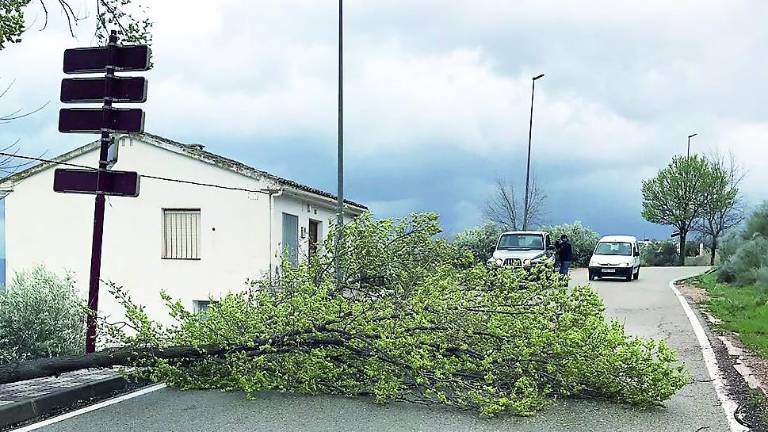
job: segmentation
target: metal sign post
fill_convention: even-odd
[[[72,74],[105,72],[104,78],[63,79],[61,89],[61,102],[66,103],[104,102],[100,109],[61,109],[59,117],[59,131],[63,133],[100,133],[101,137],[98,171],[57,169],[55,173],[54,192],[95,194],[94,219],[90,271],[88,305],[90,312],[87,318],[86,352],[91,353],[95,351],[97,317],[105,206],[105,195],[137,197],[139,192],[139,175],[134,172],[108,171],[116,161],[117,153],[115,148],[110,152],[110,145],[114,145],[111,134],[115,132],[124,133],[143,132],[144,114],[141,109],[120,109],[112,107],[113,102],[146,102],[147,82],[143,77],[115,77],[115,71],[143,71],[149,69],[150,49],[146,45],[118,46],[116,32],[112,30],[107,47],[78,48],[65,50],[63,73]]]

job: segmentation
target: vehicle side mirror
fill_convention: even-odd
[[[637,257],[641,256],[640,255],[639,251],[634,251],[633,256]]]
[[[548,251],[555,251],[556,249],[554,245],[548,245],[547,248]]]

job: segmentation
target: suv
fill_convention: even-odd
[[[638,279],[640,270],[640,254],[637,239],[632,236],[604,236],[598,243],[589,264],[589,279],[594,280],[601,277],[621,277],[630,282],[634,279]]]
[[[492,256],[488,261],[488,265],[505,266],[515,266],[528,268],[551,258],[554,252],[554,247],[551,243],[549,233],[538,231],[512,231],[501,234],[498,240]]]

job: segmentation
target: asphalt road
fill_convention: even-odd
[[[275,394],[266,394],[249,401],[240,393],[230,393],[195,391],[182,392],[164,389],[72,418],[41,429],[47,431],[80,431],[84,432],[125,431],[155,432],[166,431],[461,431],[689,431],[725,432],[729,428],[708,375],[691,326],[678,300],[667,285],[673,278],[701,273],[703,268],[684,268],[642,268],[639,281],[629,283],[621,281],[597,281],[592,283],[605,299],[608,314],[624,322],[629,332],[640,336],[664,338],[675,348],[697,382],[687,386],[661,408],[638,410],[625,406],[596,401],[574,400],[563,401],[532,418],[481,419],[474,415],[437,407],[433,408],[404,404],[392,404],[382,407],[365,400],[334,397],[312,397]],[[575,271],[573,283],[587,283],[586,271]]]

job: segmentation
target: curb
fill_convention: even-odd
[[[0,406],[0,429],[32,419],[49,414],[59,409],[72,405],[76,402],[98,397],[105,397],[116,391],[127,389],[130,384],[124,377],[114,377],[65,389],[28,400],[16,402]]]

